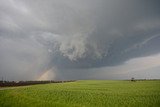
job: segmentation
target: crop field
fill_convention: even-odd
[[[0,88],[0,107],[160,107],[160,81],[156,80],[157,81],[138,81],[134,82],[128,81],[120,81],[100,80],[82,80],[78,81],[65,83],[56,83],[37,85],[9,88],[3,89],[5,88]]]

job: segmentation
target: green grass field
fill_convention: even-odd
[[[85,81],[80,81],[64,83],[57,83],[49,84],[35,85],[16,88],[12,89],[0,90],[0,107],[160,107],[160,81],[139,81],[135,82],[127,81],[119,81],[97,80],[83,80]]]

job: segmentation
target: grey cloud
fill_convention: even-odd
[[[45,65],[46,66],[48,62],[48,56],[44,48],[40,46],[39,45],[39,44],[34,42],[29,39],[14,39],[0,37],[0,60],[1,58],[0,65],[0,75],[3,76],[7,76],[8,81],[10,79],[19,80],[34,79],[36,75],[39,75],[38,71],[39,72],[43,72],[41,71],[46,69]]]
[[[21,73],[21,77],[29,72],[34,75],[30,78],[36,78],[33,76],[39,75],[42,71],[49,70],[55,67],[60,71],[56,70],[57,76],[62,70],[62,75],[65,71],[62,69],[66,69],[73,71],[81,76],[85,76],[80,74],[80,69],[86,69],[107,66],[117,66],[132,58],[156,54],[160,52],[159,44],[160,32],[160,16],[159,12],[160,10],[159,6],[160,2],[157,0],[153,1],[137,0],[88,0],[63,0],[59,1],[55,0],[37,0],[33,1],[29,0],[25,1],[26,0],[17,1],[19,0],[0,0],[0,53],[1,51],[0,58],[4,60],[0,60],[1,74],[8,74],[12,71],[14,74]],[[30,67],[30,71],[26,69]]]

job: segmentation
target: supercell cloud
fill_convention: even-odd
[[[138,78],[160,78],[160,74],[158,72],[160,69],[160,56],[159,58],[160,50],[160,4],[159,0],[150,1],[142,0],[66,0],[59,0],[61,1],[53,0],[34,0],[36,1],[28,0],[0,0],[0,76],[10,80],[19,80],[44,79],[125,79],[133,77]],[[153,62],[146,65],[146,62]]]

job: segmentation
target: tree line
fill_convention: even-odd
[[[29,85],[42,84],[55,83],[61,83],[70,82],[74,82],[75,80],[59,81],[52,80],[48,80],[46,81],[0,81],[0,87],[5,87],[10,86],[8,87],[13,86],[24,86]]]

